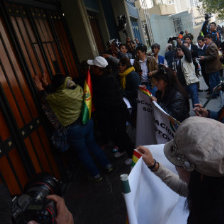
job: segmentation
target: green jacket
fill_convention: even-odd
[[[64,82],[56,91],[56,92],[49,94],[46,99],[49,104],[49,105],[57,117],[62,126],[67,126],[75,122],[80,116],[82,108],[83,98],[83,89],[79,86],[77,85],[69,86],[68,83],[71,82],[71,78],[67,77]]]

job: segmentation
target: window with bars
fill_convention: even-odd
[[[128,3],[134,6],[135,6],[135,0],[126,0]]]
[[[177,17],[179,18],[174,18],[173,21],[176,34],[177,33],[181,32],[183,29],[182,21],[181,18]]]

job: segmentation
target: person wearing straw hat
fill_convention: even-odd
[[[180,195],[187,197],[187,203],[189,211],[188,224],[219,224],[224,223],[224,147],[224,125],[220,122],[211,119],[200,117],[191,117],[182,122],[175,135],[173,140],[165,144],[164,149],[164,154],[171,163],[175,165],[179,176],[164,167],[155,160],[150,152],[147,148],[140,146],[137,148],[146,164],[152,172],[163,180],[169,187]]]

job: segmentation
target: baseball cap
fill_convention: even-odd
[[[207,118],[200,117],[191,117],[182,122],[177,131],[175,135],[173,140],[165,144],[164,149],[164,153],[168,160],[175,165],[183,168],[190,172],[195,170],[204,175],[214,177],[219,177],[224,176],[224,124],[215,120]]]
[[[90,65],[94,65],[101,68],[105,68],[108,64],[107,60],[101,56],[96,56],[94,60],[89,60],[86,62]]]

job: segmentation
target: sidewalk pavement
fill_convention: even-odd
[[[121,158],[114,159],[112,154],[111,149],[106,149],[105,152],[114,166],[114,170],[112,173],[108,174],[101,172],[103,176],[103,181],[99,183],[95,183],[88,175],[88,174],[78,161],[76,161],[72,183],[70,184],[69,188],[64,196],[67,205],[69,209],[73,215],[75,224],[125,224],[127,216],[125,204],[122,193],[122,186],[120,180],[120,174],[125,173],[130,173],[130,166],[124,165],[125,156]]]
[[[221,97],[219,97],[215,99],[211,99],[207,105],[206,108],[207,109],[215,111],[218,111],[222,106],[222,102]],[[199,100],[202,105],[207,101],[207,98],[206,97],[208,96],[207,92],[199,92]],[[208,89],[207,85],[206,85],[202,76],[199,77],[200,83],[200,89],[204,90]],[[195,113],[193,112],[191,100],[190,103],[191,109],[190,114],[191,116],[195,116]]]

